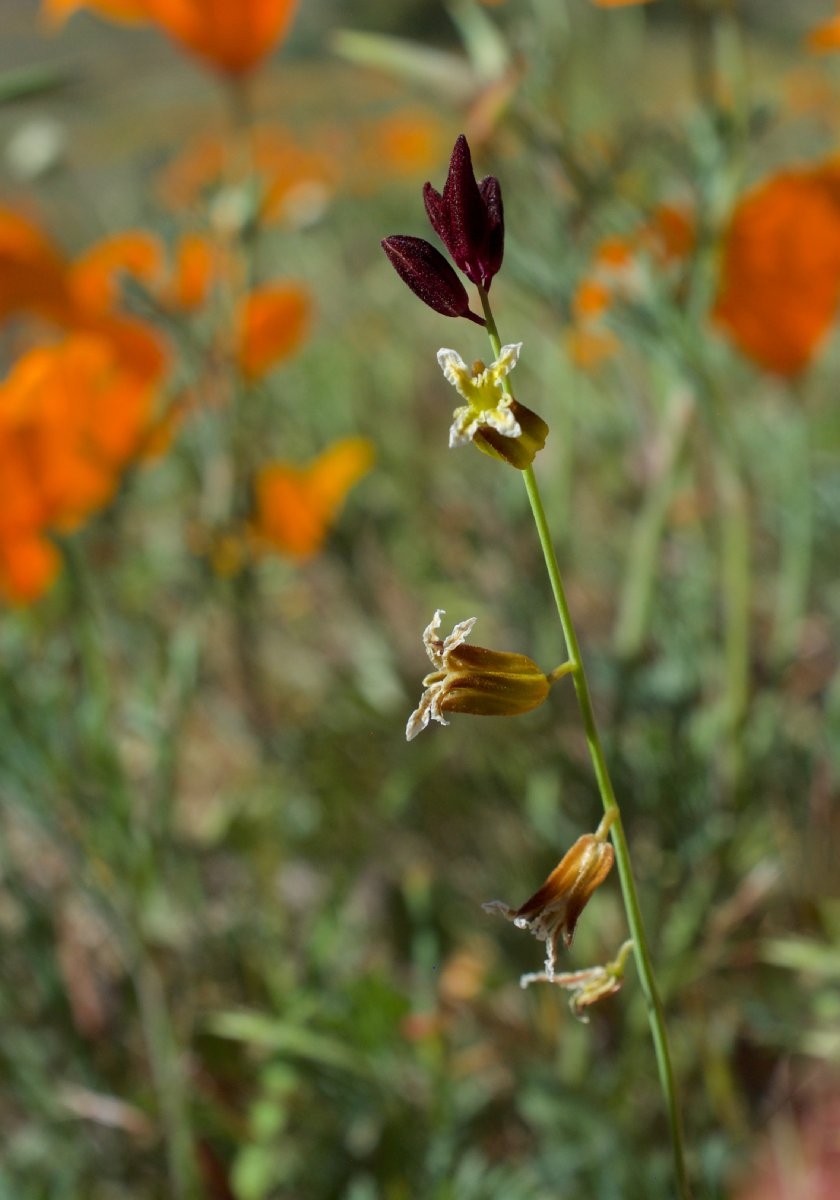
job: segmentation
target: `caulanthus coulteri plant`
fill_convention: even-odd
[[[442,613],[438,609],[424,634],[424,645],[434,670],[424,678],[424,692],[405,729],[410,741],[433,721],[448,725],[447,714],[460,712],[490,716],[512,716],[529,712],[546,701],[552,686],[567,675],[572,679],[604,814],[595,832],[580,836],[538,890],[516,909],[498,900],[484,905],[546,943],[545,969],[521,976],[521,986],[545,982],[571,991],[571,1012],[586,1022],[590,1006],[620,989],[628,958],[633,954],[645,1000],[672,1140],[676,1194],[683,1200],[690,1196],[680,1112],[662,1003],[658,991],[624,829],[594,713],[586,671],[533,466],[549,432],[547,422],[516,399],[509,378],[521,354],[523,342],[502,345],[489,297],[492,281],[502,267],[504,252],[504,214],[500,182],[490,175],[477,182],[466,136],[456,139],[442,193],[426,182],[423,198],[430,223],[456,266],[425,238],[392,234],[381,245],[400,277],[421,301],[445,317],[465,319],[485,327],[495,359],[488,365],[478,360],[469,366],[455,349],[441,348],[436,355],[444,375],[465,402],[454,413],[448,441],[452,449],[469,443],[522,473],[564,637],[567,659],[546,673],[528,656],[467,644],[476,618],[460,621],[446,638],[439,637]],[[578,919],[592,894],[605,880],[616,862],[630,935],[610,963],[563,973],[556,970],[559,945],[570,948]],[[481,313],[475,312],[458,271],[475,287]]]

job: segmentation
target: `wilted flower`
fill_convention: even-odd
[[[499,913],[520,928],[529,930],[540,940],[546,942],[545,976],[550,981],[554,980],[557,945],[561,937],[568,948],[571,944],[577,922],[589,899],[608,874],[614,862],[614,852],[607,839],[609,830],[618,813],[612,809],[602,820],[595,834],[585,834],[577,840],[539,889],[516,910],[501,901],[486,902],[483,906],[486,911]]]
[[[476,285],[488,291],[493,278],[501,267],[504,247],[504,219],[500,183],[494,176],[488,176],[477,183],[473,171],[470,149],[465,136],[461,134],[457,139],[451,155],[448,175],[442,193],[438,193],[428,181],[424,187],[424,201],[430,222],[461,271]]]
[[[569,1004],[572,1014],[586,1024],[590,1019],[586,1011],[590,1006],[620,990],[622,984],[626,961],[634,944],[632,940],[628,940],[621,946],[615,959],[603,966],[599,965],[574,972],[566,972],[550,976],[545,972],[528,973],[521,977],[520,986],[526,989],[531,983],[548,982],[572,992]]]
[[[455,350],[444,347],[438,351],[437,358],[445,377],[468,403],[455,410],[449,438],[450,448],[473,441],[486,452],[503,459],[519,469],[528,466],[545,443],[549,428],[537,415],[516,401],[502,382],[517,363],[522,343],[503,346],[497,360],[487,366],[479,360],[469,367]]]
[[[381,245],[392,265],[409,288],[427,305],[442,315],[453,317],[463,316],[481,325],[486,322],[470,310],[467,291],[452,267],[438,250],[424,239],[403,235],[394,235],[382,240]]]
[[[435,670],[423,679],[425,690],[418,706],[407,722],[406,737],[409,742],[433,720],[447,726],[443,712],[459,712],[481,715],[509,716],[527,712],[539,706],[548,696],[550,680],[529,657],[517,653],[496,651],[464,644],[477,619],[472,617],[456,625],[450,635],[441,641],[438,635],[443,610],[437,610],[423,637],[427,653]]]

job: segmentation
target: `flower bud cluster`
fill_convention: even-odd
[[[504,217],[500,183],[493,175],[476,182],[467,138],[462,134],[456,139],[443,192],[438,192],[429,181],[424,186],[424,202],[430,223],[457,266],[470,282],[487,291],[502,263],[504,247]],[[433,245],[423,239],[406,235],[393,235],[382,240],[382,247],[397,272],[410,289],[427,305],[443,315],[466,318],[484,326],[484,319],[471,311],[467,292],[451,265]]]

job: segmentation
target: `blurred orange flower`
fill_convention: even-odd
[[[319,215],[335,189],[339,172],[335,157],[324,150],[301,146],[283,127],[263,127],[249,131],[251,166],[262,182],[261,216],[266,221],[277,221],[296,227],[307,223],[312,212]],[[222,137],[209,135],[190,143],[165,169],[159,179],[160,194],[165,204],[180,212],[205,201],[208,193],[230,183],[231,147]]]
[[[366,438],[350,437],[335,442],[307,467],[281,462],[269,463],[260,470],[255,479],[255,511],[252,530],[258,544],[298,559],[310,558],[320,549],[350,488],[369,471],[374,458],[373,447]]]
[[[837,15],[815,28],[808,36],[807,45],[810,50],[819,53],[830,52],[840,49],[840,10]]]
[[[286,281],[257,288],[246,297],[240,310],[239,327],[239,364],[244,375],[252,381],[260,379],[277,363],[290,356],[304,340],[311,322],[312,306],[308,293],[297,283]]]
[[[70,532],[114,495],[123,468],[143,451],[147,436],[154,430],[155,378],[128,366],[113,344],[102,337],[77,333],[54,345],[33,349],[23,356],[0,387],[0,476],[4,481],[4,497],[0,512],[0,591],[19,603],[34,600],[52,581],[60,565],[48,532]]]
[[[208,239],[198,234],[188,233],[179,240],[174,249],[174,259],[170,276],[161,293],[161,297],[168,306],[180,312],[192,312],[203,306],[218,270],[218,251]]]
[[[602,240],[595,248],[590,269],[578,284],[571,301],[572,327],[568,335],[569,350],[574,363],[583,369],[590,369],[616,352],[620,344],[617,336],[607,323],[610,311],[617,302],[643,299],[653,275],[671,285],[675,283],[674,274],[692,253],[696,236],[693,215],[683,207],[674,203],[663,203],[656,206],[649,218],[625,236],[612,236]]]
[[[52,320],[65,320],[71,307],[66,278],[66,264],[62,255],[40,229],[26,218],[7,208],[0,208],[0,320],[20,310],[35,312]]]
[[[652,2],[652,0],[592,0],[595,6],[603,8],[615,8]]]
[[[158,239],[148,231],[132,230],[103,238],[74,261],[68,271],[70,291],[79,308],[90,314],[112,312],[119,302],[119,274],[124,273],[152,286],[162,272],[163,249]]]
[[[158,25],[175,41],[223,73],[232,76],[242,75],[252,70],[288,32],[297,6],[297,0],[44,0],[46,12],[51,18],[61,20],[77,8],[88,7],[110,18],[123,21],[152,21]]]
[[[807,367],[834,320],[840,297],[840,164],[830,162],[805,170],[779,172],[743,198],[737,206],[724,241],[720,286],[714,314],[743,353],[770,371],[790,377]]]

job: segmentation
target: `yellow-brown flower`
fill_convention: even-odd
[[[607,840],[609,829],[618,815],[612,810],[602,820],[595,834],[585,834],[575,842],[539,889],[516,910],[501,901],[486,902],[483,906],[486,911],[497,912],[520,928],[529,930],[540,940],[546,942],[545,977],[550,981],[554,981],[557,946],[561,936],[567,948],[571,945],[577,921],[590,898],[609,873],[614,861],[614,851]]]
[[[529,657],[518,653],[494,651],[481,647],[464,645],[476,619],[471,618],[456,625],[450,635],[441,640],[438,634],[443,610],[437,610],[423,637],[427,653],[435,670],[423,679],[425,690],[419,704],[407,722],[406,737],[410,741],[433,720],[447,726],[444,712],[460,712],[481,715],[509,716],[527,712],[539,706],[547,697],[552,682]]]
[[[614,960],[604,965],[599,965],[577,971],[555,974],[551,977],[544,971],[521,976],[520,985],[523,989],[536,982],[549,982],[571,992],[569,1006],[574,1016],[584,1023],[589,1022],[588,1008],[602,999],[614,994],[621,988],[626,962],[634,943],[628,939],[620,948]]]

